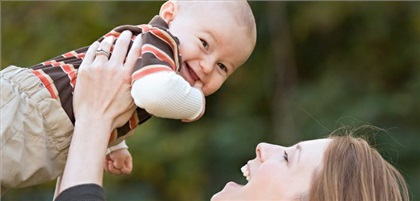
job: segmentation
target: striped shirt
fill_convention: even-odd
[[[146,75],[157,72],[164,71],[172,71],[179,72],[181,59],[178,52],[178,47],[179,43],[178,39],[169,33],[167,23],[156,15],[149,24],[137,25],[125,25],[117,27],[97,40],[102,41],[105,37],[110,36],[118,37],[125,30],[131,31],[133,35],[130,45],[130,48],[136,35],[142,34],[142,52],[135,66],[134,72],[132,75],[132,83]],[[30,67],[35,75],[38,77],[54,99],[60,101],[62,107],[74,125],[75,119],[72,104],[73,92],[77,78],[77,71],[84,58],[85,54],[89,47],[83,47],[76,50],[71,51],[36,65]],[[130,131],[134,129],[140,124],[148,120],[152,115],[142,108],[137,108],[136,111],[126,124],[116,129],[112,132],[110,142],[120,137],[124,136]],[[111,55],[113,49],[111,47]]]

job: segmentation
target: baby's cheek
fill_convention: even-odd
[[[210,95],[214,93],[219,90],[222,86],[224,82],[224,80],[219,79],[216,79],[212,80],[212,81],[205,84],[204,85],[202,89],[202,90],[205,95],[206,96]]]
[[[208,96],[212,94],[217,91],[217,89],[211,88],[204,86],[202,89],[203,92],[205,96]]]

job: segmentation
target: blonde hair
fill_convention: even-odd
[[[398,170],[384,159],[377,150],[370,146],[368,142],[363,138],[354,136],[352,132],[345,129],[340,129],[345,131],[345,135],[336,135],[336,132],[330,136],[332,140],[325,153],[323,160],[323,166],[314,176],[311,185],[309,193],[305,196],[305,200],[316,201],[409,201],[409,196],[408,189],[405,180]]]

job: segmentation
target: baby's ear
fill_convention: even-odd
[[[167,1],[162,5],[160,9],[159,16],[163,19],[169,24],[175,17],[176,12],[177,10],[177,6],[175,2],[170,0],[168,1]]]

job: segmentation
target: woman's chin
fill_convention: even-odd
[[[222,190],[214,195],[213,196],[211,199],[211,201],[217,201],[232,200],[240,198],[238,197],[237,197],[240,190],[241,189],[242,189],[244,185],[241,185],[231,181],[232,182],[228,182]]]

